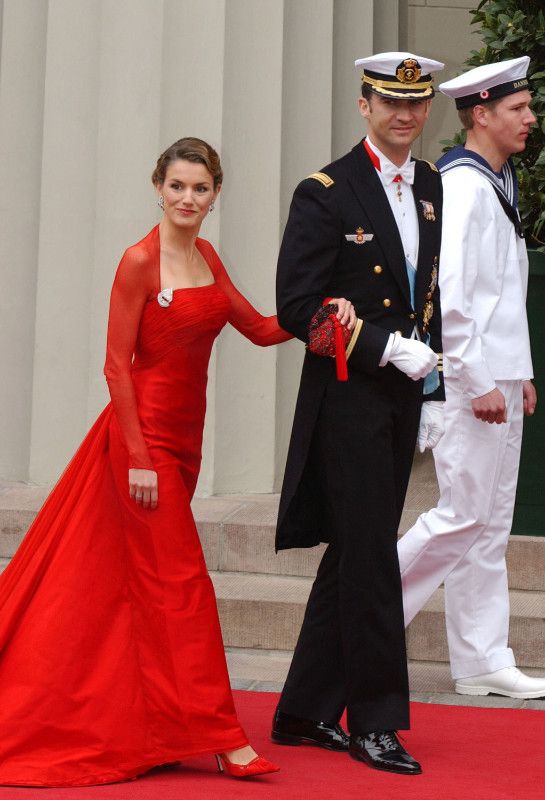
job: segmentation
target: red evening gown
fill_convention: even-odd
[[[231,695],[215,601],[190,506],[200,466],[208,362],[213,342],[227,320],[258,345],[274,344],[291,337],[279,328],[275,317],[263,317],[236,291],[211,244],[198,238],[197,245],[213,273],[214,283],[202,287],[173,290],[171,303],[159,305],[159,232],[157,226],[140,242],[127,250],[120,264],[112,292],[105,371],[113,400],[98,418],[39,513],[16,554],[0,578],[0,784],[46,786],[102,784],[131,778],[157,765],[198,754],[221,752],[246,745],[248,739],[238,723]],[[128,467],[154,468],[158,473],[159,505],[155,511],[142,509],[128,496]]]

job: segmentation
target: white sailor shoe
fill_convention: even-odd
[[[510,666],[491,673],[459,679],[455,683],[456,693],[470,695],[487,695],[491,693],[518,699],[529,699],[545,697],[545,678],[534,678],[523,673],[516,666]]]

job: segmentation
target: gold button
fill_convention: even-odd
[[[410,319],[415,319],[416,316],[415,313],[411,313],[409,316]]]
[[[432,294],[431,292],[428,292],[426,296],[427,301],[428,300],[431,300],[433,295]]]
[[[383,301],[383,303],[384,307],[389,308],[391,305],[391,300],[387,298],[386,297]]]
[[[382,266],[378,265],[377,264],[374,268],[375,275],[376,274],[381,274],[383,270]]]

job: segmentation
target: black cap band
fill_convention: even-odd
[[[375,92],[381,95],[401,99],[405,97],[410,99],[415,98],[424,98],[428,99],[434,96],[433,81],[431,75],[421,75],[417,80],[409,81],[398,80],[396,76],[365,70],[362,77],[362,81],[366,84]]]
[[[479,105],[485,104],[509,95],[530,88],[529,82],[527,78],[521,78],[514,81],[510,81],[472,94],[457,98],[455,101],[457,110]]]

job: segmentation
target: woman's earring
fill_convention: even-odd
[[[209,213],[212,213],[214,209],[214,203],[211,203],[209,207]]]
[[[164,210],[164,197],[161,195],[160,195],[157,201],[157,205],[163,210]]]

